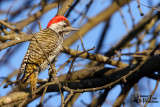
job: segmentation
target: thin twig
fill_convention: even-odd
[[[137,0],[138,6],[139,11],[141,16],[145,15],[143,14],[141,9],[140,6],[140,2],[141,1]]]
[[[72,60],[73,60],[73,56],[71,56],[67,61],[58,68],[57,72],[58,72],[63,68]]]
[[[145,5],[141,3],[136,0],[133,1],[135,1],[140,5],[150,8],[154,10],[160,11],[160,9],[159,9]]]
[[[39,104],[40,105],[38,106],[43,105],[42,102],[45,94],[47,90],[48,86],[46,86],[41,97]]]
[[[80,34],[79,36],[81,43],[83,50],[84,52],[85,50],[85,49],[82,39]]]
[[[6,22],[2,20],[0,20],[0,23],[8,28],[10,28],[12,30],[21,34],[25,34],[21,31],[19,30],[21,29],[19,29],[15,27],[14,27]]]
[[[128,4],[128,11],[132,20],[132,25],[134,29],[135,23],[135,18],[134,18],[132,13],[131,10],[130,1]]]
[[[58,10],[57,14],[59,11],[59,4],[60,6],[59,0],[58,1]]]
[[[67,97],[62,105],[62,107],[66,106],[65,105],[69,100],[72,96],[73,94],[72,90]]]
[[[127,31],[128,33],[129,31],[129,29],[127,23],[125,19],[122,11],[120,7],[119,10],[119,11],[124,24]]]
[[[71,65],[67,74],[66,79],[65,86],[67,86],[68,81],[71,74],[71,71],[74,63],[77,57],[77,53],[79,46],[78,44],[77,48],[76,55],[73,59],[71,63]]]
[[[41,23],[42,22],[38,21],[40,31],[41,29],[42,31]]]

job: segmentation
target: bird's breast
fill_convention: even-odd
[[[43,71],[48,68],[49,63],[50,61],[51,63],[53,59],[54,61],[54,57],[55,59],[56,57],[59,53],[62,46],[63,40],[63,38],[59,38],[59,41],[57,43],[57,47],[55,48],[49,53],[48,60],[46,59],[40,66],[41,71]],[[48,61],[49,59],[49,62]]]

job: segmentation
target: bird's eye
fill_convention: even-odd
[[[67,27],[67,25],[63,25],[63,27]]]

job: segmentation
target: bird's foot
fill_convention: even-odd
[[[49,67],[48,70],[49,71],[48,74],[50,77],[52,74],[56,74],[57,73],[57,69],[54,67]]]

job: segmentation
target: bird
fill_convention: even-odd
[[[26,53],[20,66],[19,72],[16,80],[20,80],[21,83],[26,83],[28,80],[30,83],[30,92],[33,93],[37,88],[37,82],[38,74],[48,68],[50,62],[52,62],[56,57],[59,53],[62,46],[63,41],[65,36],[69,34],[72,31],[78,31],[79,29],[71,27],[71,25],[69,21],[66,17],[59,15],[57,15],[50,20],[46,28],[39,31],[39,32],[32,34],[36,37],[31,40],[28,48]],[[48,61],[47,59],[48,57]]]

